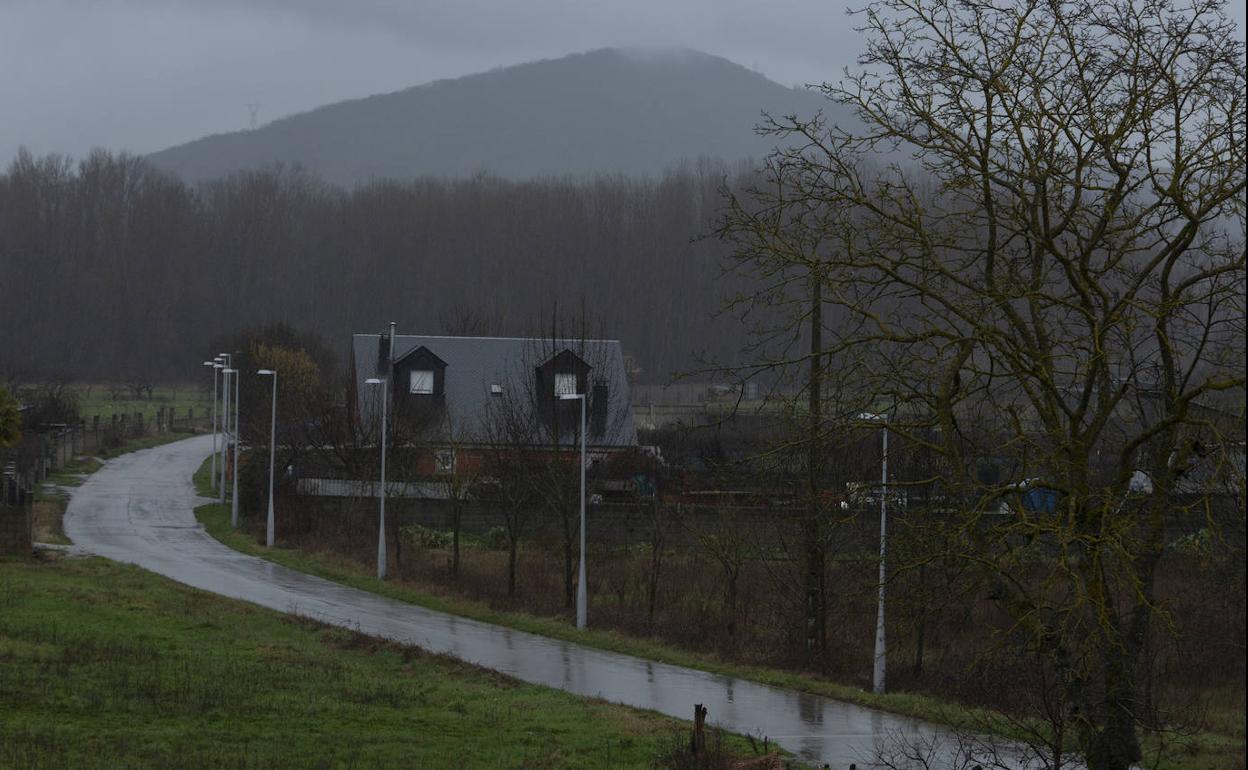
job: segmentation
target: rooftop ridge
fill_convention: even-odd
[[[478,336],[472,335],[438,335],[416,334],[400,334],[395,335],[396,339],[408,338],[415,339],[441,339],[474,340],[527,341],[548,341],[552,338],[543,337]],[[588,338],[562,337],[554,340],[558,342],[610,342],[619,343],[619,339],[603,338]],[[353,337],[383,337],[384,333],[353,333]]]

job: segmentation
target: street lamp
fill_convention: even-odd
[[[262,369],[257,371],[257,375],[272,376],[273,380],[272,392],[270,454],[267,524],[266,529],[266,547],[273,547],[275,538],[274,491],[275,433],[277,370]]]
[[[233,372],[230,365],[231,354],[227,353],[220,353],[216,358],[222,365],[223,384],[222,403],[222,436],[220,466],[219,503],[224,505],[227,466],[226,455],[229,445],[229,436],[230,428],[229,423],[231,398],[230,389],[231,376]]]
[[[239,446],[241,437],[239,433],[239,426],[240,410],[238,406],[239,396],[239,382],[242,374],[236,369],[226,369],[225,373],[233,378],[234,386],[232,400],[234,404],[234,414],[232,463],[233,471],[231,475],[232,489],[231,526],[236,529],[238,522],[239,484]],[[221,494],[224,495],[224,488]]]
[[[387,379],[369,378],[364,383],[370,386],[380,386],[381,402],[380,486],[379,495],[379,528],[377,562],[377,575],[379,579],[385,579],[386,575],[385,507],[386,488],[385,475],[386,437],[386,410],[387,394],[385,386]]]
[[[583,631],[586,627],[587,604],[586,555],[586,400],[584,392],[573,394],[560,394],[558,398],[562,400],[580,400],[580,437],[581,441],[580,462],[580,538],[576,628]]]
[[[212,467],[210,477],[210,488],[215,489],[217,485],[216,474],[217,444],[217,421],[216,412],[218,371],[221,367],[220,364],[214,361],[204,361],[202,365],[213,369],[212,422],[213,449],[212,458]]]
[[[885,586],[886,572],[885,567],[886,545],[886,511],[888,447],[888,436],[887,417],[881,414],[861,413],[859,419],[882,423],[882,453],[880,511],[880,546],[877,620],[873,677],[873,692],[878,694],[885,692],[886,663],[885,618]]]

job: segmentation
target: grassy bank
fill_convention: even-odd
[[[195,512],[209,533],[234,549],[330,580],[433,609],[542,635],[663,662],[826,696],[872,708],[979,731],[988,730],[1007,737],[1023,737],[1017,722],[987,711],[966,708],[950,701],[918,693],[898,692],[879,695],[802,672],[745,665],[681,647],[606,630],[579,631],[565,618],[498,610],[480,602],[454,595],[440,586],[377,580],[371,564],[364,564],[334,552],[264,547],[248,534],[230,528],[228,507],[207,504]],[[1168,756],[1158,768],[1162,770],[1210,770],[1243,767],[1242,711],[1237,720],[1232,713],[1210,721],[1229,728],[1224,732],[1169,737]],[[196,486],[207,495],[207,462],[196,475]],[[1158,742],[1148,737],[1146,750],[1155,751]]]
[[[65,535],[63,528],[63,516],[68,504],[69,496],[66,490],[81,484],[87,476],[102,467],[102,462],[95,458],[81,457],[75,459],[55,473],[49,476],[37,489],[32,508],[33,538],[35,542],[58,544],[66,544],[70,542]]]
[[[0,764],[5,768],[235,767],[241,768],[502,767],[582,768],[649,767],[654,757],[669,749],[682,723],[666,717],[524,684],[456,661],[191,589],[137,568],[98,559],[73,559],[47,555],[35,560],[0,561]]]

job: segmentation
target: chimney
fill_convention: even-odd
[[[396,323],[391,320],[389,327],[389,362],[392,366],[395,360],[394,353],[396,330]]]

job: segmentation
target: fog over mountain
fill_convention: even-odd
[[[602,49],[413,87],[405,90],[332,104],[251,130],[210,136],[149,155],[154,164],[195,182],[277,162],[299,165],[330,182],[347,186],[377,178],[466,177],[481,172],[512,179],[605,173],[653,176],[685,159],[708,156],[731,161],[765,155],[775,140],[753,132],[763,113],[812,115],[821,109],[833,120],[846,120],[818,93],[785,87],[726,59],[686,49]]]

